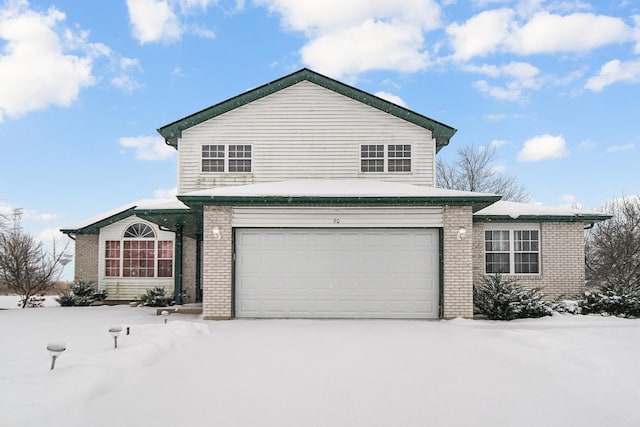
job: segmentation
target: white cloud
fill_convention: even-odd
[[[321,2],[290,0],[256,0],[257,4],[268,7],[271,12],[280,14],[282,26],[287,30],[303,32],[309,41],[300,51],[303,63],[316,70],[338,78],[377,69],[382,69],[412,72],[425,68],[429,63],[423,33],[441,27],[440,6],[433,0],[326,0]]]
[[[511,52],[523,55],[543,53],[570,52],[584,52],[612,44],[628,41],[633,33],[621,18],[585,13],[576,13],[564,16],[556,15],[546,12],[538,12],[527,23],[513,31],[505,47]]]
[[[117,74],[111,79],[111,83],[116,87],[126,92],[131,92],[141,87],[141,85],[132,75],[133,72],[142,72],[142,67],[137,59],[122,57],[117,63],[116,67],[117,69]]]
[[[45,244],[50,244],[55,241],[61,240],[64,236],[64,235],[59,228],[50,228],[42,231],[35,237],[36,240],[44,243]],[[56,249],[62,249],[61,247]]]
[[[448,26],[446,30],[451,37],[451,41],[454,51],[454,58],[460,60],[467,60],[477,56],[484,56],[493,52],[508,39],[510,27],[512,26],[515,13],[512,9],[502,8],[497,10],[484,11],[472,17],[463,24],[454,23]]]
[[[178,40],[182,32],[178,19],[167,0],[127,0],[130,21],[133,27],[133,35],[141,44],[158,41],[171,42]]]
[[[22,220],[31,220],[47,222],[57,219],[57,215],[52,213],[40,212],[36,210],[20,208],[22,211]],[[19,206],[14,206],[6,203],[0,202],[0,214],[6,217],[10,222],[13,216],[14,210]]]
[[[215,37],[215,33],[209,29],[203,28],[197,25],[189,25],[185,23],[189,20],[180,18],[191,15],[195,12],[204,11],[210,6],[217,3],[217,0],[127,0],[127,4],[133,37],[138,40],[141,44],[157,42],[172,43],[180,39],[184,32],[188,32],[203,38],[211,39]],[[238,0],[234,10],[241,10],[244,6],[244,1]]]
[[[640,60],[630,61],[621,61],[616,59],[608,62],[602,66],[598,75],[591,78],[586,83],[585,88],[595,92],[601,92],[605,87],[618,82],[631,83],[636,83],[640,82]]]
[[[175,149],[167,145],[162,137],[158,136],[139,136],[137,137],[123,137],[119,139],[120,146],[121,145],[128,148],[134,148],[136,151],[136,159],[143,160],[163,160],[172,157],[175,153]]]
[[[612,153],[618,152],[629,151],[635,149],[635,144],[631,143],[623,145],[615,145],[608,147],[606,151]]]
[[[531,90],[538,89],[542,86],[542,79],[539,75],[540,71],[536,66],[523,62],[512,62],[502,66],[488,65],[476,66],[470,65],[466,66],[465,70],[486,75],[492,78],[504,78],[506,81],[503,86],[491,84],[486,80],[479,80],[474,83],[474,87],[481,92],[499,100],[512,101],[517,101],[522,100],[526,92]]]
[[[406,108],[407,104],[398,96],[384,91],[379,91],[374,94],[374,95],[393,103]]]
[[[81,89],[92,85],[96,82],[92,72],[92,61],[104,46],[100,45],[92,45],[86,42],[87,33],[77,33],[59,28],[65,17],[64,13],[53,7],[42,13],[30,10],[26,1],[6,2],[0,9],[0,39],[6,42],[0,54],[0,123],[5,115],[15,118],[32,111],[43,109],[51,105],[69,106],[76,100]],[[86,51],[85,55],[72,53],[80,48]]]
[[[177,195],[177,187],[174,187],[170,189],[157,189],[153,191],[154,198],[162,199],[167,198],[171,198]]]
[[[507,142],[509,141],[501,140],[494,140],[490,142],[491,147],[492,147],[497,149],[509,143]]]
[[[541,7],[537,3],[523,12],[524,19],[520,18],[514,9],[503,8],[481,12],[461,24],[457,23],[450,24],[447,29],[454,52],[452,58],[464,61],[480,56],[485,56],[497,52],[521,55],[567,52],[585,52],[605,46],[629,41],[634,38],[634,31],[620,18],[583,12],[561,15],[539,10],[529,16],[532,11]]]
[[[561,136],[555,136],[547,134],[543,135],[537,136],[525,141],[522,149],[517,156],[517,161],[528,162],[533,162],[548,159],[554,159],[567,156],[569,152],[566,147],[565,139]]]
[[[500,165],[495,165],[490,168],[490,171],[493,173],[504,173],[507,169],[506,165],[502,164],[498,164]]]

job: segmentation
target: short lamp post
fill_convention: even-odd
[[[51,356],[51,361],[50,370],[53,370],[55,366],[55,362],[58,357],[66,350],[66,346],[65,343],[59,342],[55,342],[57,343],[49,343],[46,348],[49,352]]]
[[[117,340],[119,335],[122,331],[122,326],[113,326],[109,328],[109,332],[112,336],[114,340],[114,349],[117,349]]]

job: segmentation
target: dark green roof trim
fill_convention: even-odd
[[[179,200],[191,207],[198,209],[202,206],[208,205],[219,206],[339,206],[461,206],[472,205],[475,211],[482,209],[500,200],[501,196],[463,197],[406,197],[402,196],[394,197],[319,197],[313,196],[309,197],[303,196],[290,197],[284,196],[178,196]]]
[[[506,215],[473,215],[473,222],[503,222],[508,223],[531,222],[578,222],[589,223],[607,220],[611,218],[611,215],[606,215],[558,215],[557,216],[551,215],[522,215],[516,218]]]
[[[163,210],[145,209],[134,209],[132,213],[139,217],[149,221],[170,231],[175,232],[178,230],[178,226],[182,226],[182,231],[184,235],[194,238],[201,233],[201,214],[190,209],[167,209]]]
[[[99,221],[93,223],[84,227],[79,228],[75,229],[60,229],[61,232],[68,235],[72,234],[76,235],[81,234],[98,234],[101,228],[102,228],[126,218],[132,215],[132,209],[130,208],[121,212]]]
[[[62,229],[61,232],[68,235],[72,234],[76,235],[81,234],[98,234],[101,228],[117,222],[133,215],[146,219],[159,225],[163,225],[151,219],[153,217],[171,217],[173,222],[174,222],[180,218],[188,218],[194,215],[190,209],[177,209],[173,210],[169,209],[161,210],[138,210],[132,207],[106,218],[83,227],[75,229]]]
[[[425,116],[366,92],[310,70],[304,67],[300,70],[271,82],[222,102],[209,107],[164,126],[156,130],[165,138],[166,143],[177,148],[177,142],[184,130],[220,115],[306,80],[362,103],[427,129],[431,131],[436,141],[436,152],[448,144],[452,136],[456,133],[456,129]]]

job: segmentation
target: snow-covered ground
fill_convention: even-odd
[[[203,322],[197,316],[170,315],[167,324],[150,308],[98,307],[16,309],[15,298],[0,297],[0,317],[0,426],[67,426],[297,426],[640,426],[640,321],[606,317],[557,315],[550,318],[504,322],[462,320],[442,321],[240,320],[225,322]],[[65,341],[67,348],[50,372],[50,359],[45,347],[49,341]],[[130,326],[131,334],[120,336],[116,350],[107,329],[114,325]]]

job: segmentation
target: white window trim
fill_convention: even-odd
[[[414,147],[412,143],[360,143],[358,147],[359,149],[358,173],[362,175],[366,175],[368,176],[377,174],[394,175],[408,175],[413,174],[414,168]],[[392,160],[409,160],[410,164],[410,171],[389,171],[389,145],[410,145],[410,157],[393,157]],[[376,146],[381,144],[383,147],[383,157],[375,158],[362,158],[362,146]],[[377,160],[383,159],[383,170],[375,172],[362,172],[362,160]]]
[[[102,289],[109,283],[121,281],[129,281],[133,282],[142,280],[158,282],[163,281],[173,281],[175,277],[175,236],[172,232],[160,230],[158,226],[142,219],[134,215],[115,223],[109,225],[101,229],[98,240],[98,278],[99,288]],[[122,274],[123,270],[124,244],[124,240],[135,240],[128,238],[124,238],[124,232],[131,224],[140,223],[145,223],[151,227],[155,234],[154,263],[154,277],[148,277],[144,278],[136,277],[124,277]],[[173,246],[173,269],[171,277],[157,277],[158,247],[157,241],[171,241]],[[106,276],[106,241],[120,241],[120,257],[119,276]]]
[[[502,273],[500,274],[511,276],[536,277],[540,276],[542,273],[542,241],[541,228],[539,223],[485,223],[484,231],[509,231],[509,273]],[[515,273],[515,238],[514,233],[516,231],[538,231],[538,273]],[[486,242],[484,233],[483,231],[482,238],[483,270],[485,275],[496,274],[494,273],[487,273],[486,268]]]
[[[244,174],[246,175],[254,173],[254,168],[255,164],[254,159],[254,148],[253,144],[235,143],[224,144],[216,143],[206,143],[200,145],[200,173],[208,175],[240,175]],[[224,148],[224,158],[204,158],[202,152],[204,146],[217,146],[221,144]],[[251,147],[251,157],[246,158],[246,157],[241,158],[235,157],[232,159],[229,156],[229,148],[231,145],[238,146],[247,146]],[[231,172],[229,166],[230,160],[248,160],[251,162],[251,171],[247,172],[246,171],[238,172]],[[218,160],[223,160],[223,171],[202,171],[202,162],[207,159]]]

